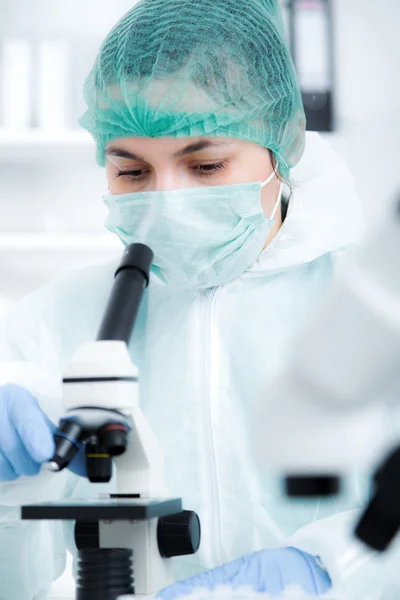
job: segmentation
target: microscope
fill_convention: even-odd
[[[285,474],[286,495],[296,498],[333,496],[340,492],[341,478],[352,467],[374,474],[372,496],[356,527],[355,536],[369,548],[381,552],[387,549],[400,528],[400,445],[394,448],[389,436],[394,412],[400,401],[400,200],[384,224],[339,272],[331,293],[297,343],[287,368],[268,390],[268,397],[258,417],[261,429],[257,435],[256,450],[259,461]]]
[[[92,483],[110,482],[115,464],[117,492],[93,501],[79,500],[22,506],[22,520],[75,520],[75,540],[78,551],[78,571],[76,600],[115,600],[122,596],[152,595],[174,582],[171,557],[193,554],[198,550],[200,543],[200,522],[196,513],[182,510],[182,499],[168,497],[164,486],[163,455],[153,432],[140,407],[138,370],[131,361],[128,349],[129,342],[144,292],[149,283],[149,274],[153,256],[152,251],[142,243],[127,246],[115,275],[115,280],[96,341],[82,345],[72,357],[63,379],[63,399],[66,412],[55,434],[56,452],[47,467],[54,471],[60,471],[67,467],[82,447],[85,451],[87,476]]]

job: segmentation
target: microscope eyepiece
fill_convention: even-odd
[[[115,274],[116,278],[123,269],[128,269],[134,271],[139,271],[145,279],[145,286],[147,287],[149,280],[149,275],[154,255],[151,249],[146,245],[138,243],[134,243],[127,246],[122,257],[120,264]]]
[[[128,344],[132,334],[144,292],[149,283],[150,272],[153,256],[152,250],[143,244],[131,244],[126,247],[120,264],[115,274],[115,280],[103,320],[100,327],[97,339],[98,341],[109,340],[122,340]]]

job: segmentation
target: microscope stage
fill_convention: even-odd
[[[34,505],[21,506],[21,519],[26,520],[71,520],[88,521],[111,520],[148,520],[178,513],[182,511],[182,502],[180,498],[166,499],[153,498],[149,499],[141,498],[108,498],[95,500],[83,499],[73,499],[60,502],[51,502]]]

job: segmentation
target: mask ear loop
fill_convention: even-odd
[[[270,218],[274,220],[277,210],[281,203],[282,194],[283,192],[283,182],[281,182],[279,188],[277,200],[274,207]],[[276,175],[276,171],[279,167],[279,163],[277,163],[275,168],[274,170],[267,179],[263,182],[262,181],[261,188],[262,188],[269,184]]]
[[[275,170],[274,170],[266,180],[261,183],[261,188],[265,187],[268,183],[269,184],[276,175]]]
[[[270,218],[273,219],[274,219],[275,216],[278,208],[280,206],[282,197],[283,189],[283,182],[281,182],[279,188],[278,196],[272,213]]]

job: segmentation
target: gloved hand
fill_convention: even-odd
[[[54,455],[55,447],[53,436],[56,427],[40,408],[36,399],[25,389],[13,384],[8,384],[0,387],[0,481],[13,481],[22,475],[31,476],[38,474],[42,463],[50,459]],[[82,447],[81,450],[72,462],[69,468],[78,475],[86,474],[85,458]]]
[[[249,586],[257,592],[263,592],[273,595],[280,595],[286,587],[296,585],[303,588],[305,592],[311,595],[320,595],[326,592],[331,586],[331,582],[327,572],[318,565],[314,557],[297,549],[289,547],[265,550],[248,555],[210,571],[206,572],[170,586],[159,592],[157,596],[166,600],[172,600],[181,596],[187,595],[196,588],[207,588],[212,590],[221,585],[228,585],[234,588]]]

